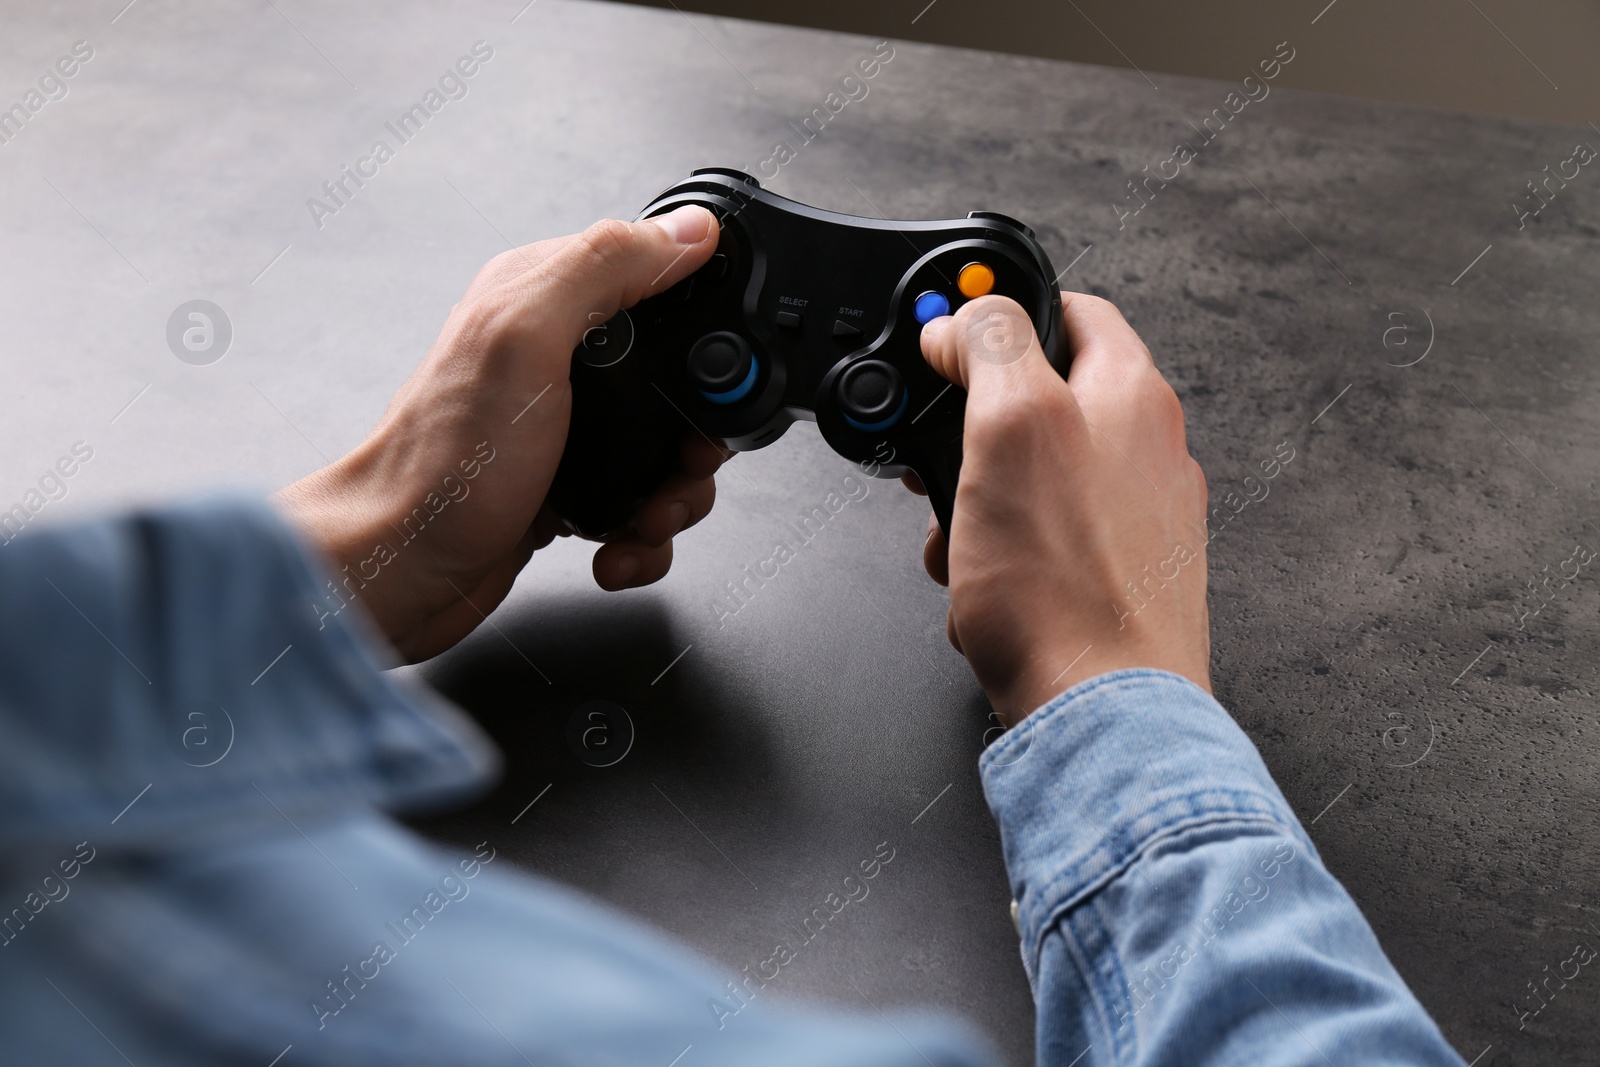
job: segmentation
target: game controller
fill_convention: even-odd
[[[624,526],[642,501],[677,471],[680,441],[693,432],[735,451],[755,450],[776,441],[797,418],[810,418],[835,452],[882,478],[914,472],[927,490],[937,520],[948,535],[961,460],[965,391],[935,374],[920,354],[922,325],[990,292],[1008,296],[1026,309],[1050,362],[1065,377],[1069,358],[1062,337],[1060,297],[1048,258],[1029,228],[1003,215],[975,210],[963,221],[896,221],[857,217],[810,207],[763,190],[756,179],[734,170],[710,167],[666,189],[639,214],[642,220],[692,203],[710,209],[722,223],[719,245],[712,258],[689,278],[588,330],[570,366],[573,404],[567,443],[548,502],[575,532],[598,537]]]

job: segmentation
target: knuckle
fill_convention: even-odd
[[[1138,396],[1141,404],[1166,426],[1182,430],[1184,415],[1182,403],[1169,381],[1152,365],[1138,374]]]
[[[717,491],[714,479],[708,478],[703,482],[691,511],[690,525],[697,523],[708,515],[715,505]]]
[[[1096,295],[1084,293],[1073,293],[1070,302],[1073,309],[1089,316],[1107,318],[1113,317],[1119,319],[1123,318],[1122,314],[1117,305],[1108,299]]]
[[[1209,506],[1209,486],[1203,467],[1191,455],[1189,459],[1190,475],[1199,503],[1199,511],[1203,514]]]
[[[578,243],[586,257],[603,262],[609,262],[630,252],[636,243],[635,231],[631,225],[616,219],[603,219],[591,225],[580,235]]]
[[[484,347],[503,334],[514,321],[513,311],[504,295],[496,290],[475,298],[462,301],[453,314],[458,322],[456,333],[462,347],[475,349]]]
[[[469,294],[490,291],[515,276],[516,268],[511,259],[513,252],[507,251],[495,255],[480,268],[469,288]]]
[[[983,405],[979,421],[981,434],[997,441],[1018,442],[1030,439],[1041,434],[1057,434],[1065,421],[1062,402],[1049,390],[1024,389],[1006,391],[1005,395],[995,397],[995,402]]]
[[[1168,381],[1157,372],[1154,376],[1159,385],[1158,390],[1159,402],[1165,415],[1176,424],[1180,429],[1183,425],[1184,413],[1182,402]]]
[[[501,277],[510,273],[515,267],[516,251],[508,249],[493,256],[484,267],[481,273],[493,278]]]

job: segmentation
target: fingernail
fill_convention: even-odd
[[[934,319],[925,324],[923,328],[923,340],[928,343],[935,343],[952,322],[950,317],[946,316]]]
[[[618,585],[625,585],[633,580],[638,574],[641,568],[641,561],[636,555],[624,555],[618,562],[616,566],[616,577]]]
[[[669,506],[667,513],[669,529],[669,537],[682,531],[687,521],[689,513],[688,506],[681,502],[675,502]]]
[[[660,227],[678,244],[687,245],[697,244],[709,235],[715,220],[708,210],[694,205],[685,205],[664,215],[653,217],[649,221]]]

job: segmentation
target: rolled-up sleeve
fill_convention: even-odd
[[[986,751],[980,765],[986,796],[1001,829],[1025,965],[1038,1006],[1038,1059],[1041,1064],[1140,1065],[1380,1063],[1457,1065],[1462,1062],[1390,964],[1357,906],[1326,868],[1249,740],[1212,696],[1178,676],[1151,669],[1102,675],[1061,694]]]
[[[108,844],[206,834],[220,827],[235,835],[263,819],[263,794],[293,816],[360,803],[398,809],[471,792],[491,781],[498,755],[476,726],[447,704],[386,674],[381,644],[367,639],[355,583],[335,582],[268,504],[242,497],[222,496],[26,535],[0,547],[0,727],[0,845],[92,836]]]
[[[525,824],[459,855],[425,843],[382,810],[436,803],[486,786],[498,758],[476,725],[435,697],[400,686],[350,594],[361,590],[326,572],[282,519],[258,502],[225,497],[25,535],[0,548],[0,910],[0,976],[7,1027],[0,1063],[217,1065],[522,1064],[683,1067],[978,1067],[995,1059],[967,1027],[925,1015],[888,1019],[784,1010],[760,978],[704,960],[633,919],[517,869],[496,847],[532,833]]]

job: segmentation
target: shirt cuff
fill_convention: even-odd
[[[1313,856],[1316,852],[1249,739],[1214,698],[1185,678],[1159,670],[1135,669],[1102,674],[1063,693],[1024,720],[984,752],[979,764],[986,798],[999,825],[1015,903],[1014,911],[1030,981],[1038,974],[1038,956],[1044,936],[1071,910],[1125,871],[1164,838],[1210,824],[1252,824],[1294,836]]]
[[[236,835],[246,823],[291,820],[356,806],[409,807],[477,791],[490,782],[499,757],[472,721],[438,698],[384,673],[393,658],[362,614],[285,521],[263,502],[239,497],[214,497],[17,537],[0,547],[0,734],[0,844],[81,838],[111,844]]]

